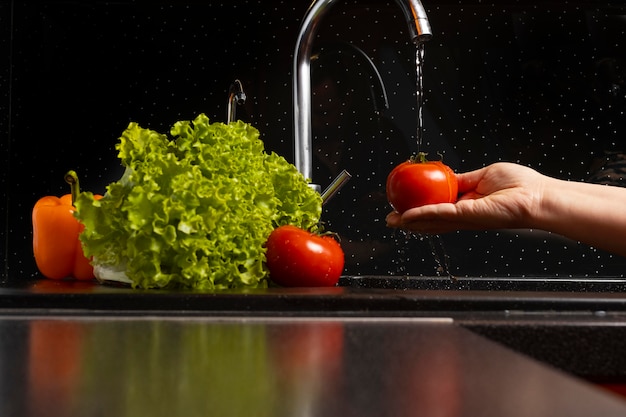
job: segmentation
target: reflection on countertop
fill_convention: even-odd
[[[476,335],[445,318],[293,318],[136,316],[132,317],[2,316],[0,320],[0,352],[3,371],[0,375],[0,414],[43,417],[112,415],[119,416],[251,416],[468,416],[626,416],[626,402],[607,393]]]

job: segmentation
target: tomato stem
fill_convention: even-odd
[[[70,185],[72,205],[74,205],[76,200],[78,197],[80,191],[79,182],[78,176],[76,172],[70,169],[65,175],[65,181]]]
[[[411,162],[416,163],[424,163],[428,162],[427,155],[427,153],[425,152],[421,152],[421,151],[416,154],[418,155],[413,155],[410,159]]]

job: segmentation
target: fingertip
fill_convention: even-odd
[[[393,212],[388,213],[385,219],[388,227],[397,227],[399,224],[400,219],[401,215],[397,212],[395,211],[391,211]]]
[[[481,168],[476,170],[456,174],[458,189],[459,194],[461,195],[465,193],[474,189],[482,176],[485,168]]]

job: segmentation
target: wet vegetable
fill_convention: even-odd
[[[343,270],[345,260],[343,251],[340,245],[332,235],[320,235],[289,225],[285,225],[278,228],[271,233],[266,243],[267,251],[266,256],[271,280],[280,285],[292,287],[306,287],[333,286],[337,284]]]
[[[400,213],[412,208],[434,203],[452,203],[457,201],[458,189],[457,179],[452,169],[441,161],[428,161],[425,153],[420,153],[416,156],[396,166],[388,176],[386,183],[387,199],[394,209]]]

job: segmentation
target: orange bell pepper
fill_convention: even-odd
[[[60,279],[71,277],[81,280],[90,280],[94,278],[93,268],[89,260],[84,256],[79,236],[85,227],[73,216],[75,209],[73,204],[79,192],[78,178],[74,171],[69,171],[65,177],[72,190],[70,194],[63,195],[62,197],[48,196],[43,197],[36,202],[32,212],[33,232],[33,246],[35,261],[40,272],[46,277],[52,279]]]

